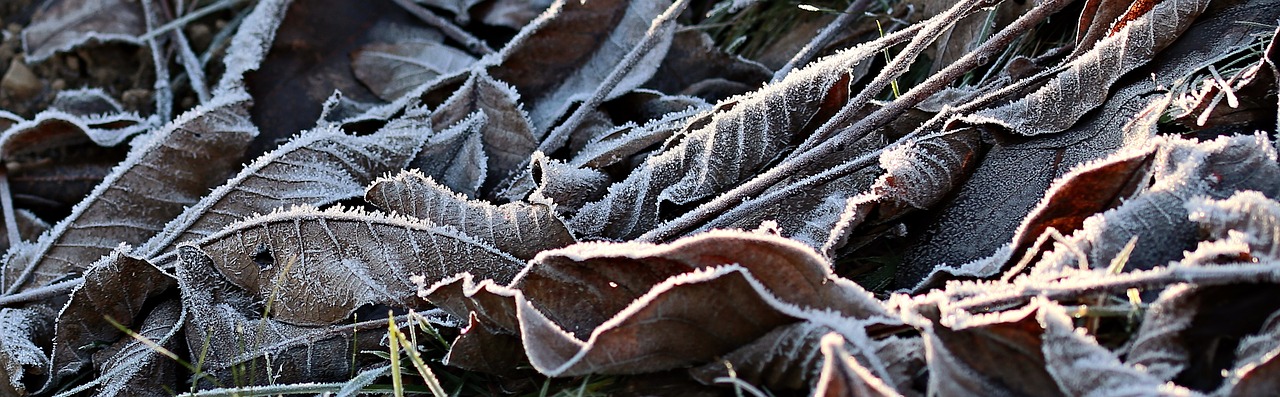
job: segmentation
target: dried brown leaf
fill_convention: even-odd
[[[33,62],[44,60],[57,52],[67,51],[90,41],[119,41],[137,44],[143,44],[139,37],[146,32],[142,2],[123,0],[57,0],[45,2],[22,33],[23,51],[27,56],[27,60]]]

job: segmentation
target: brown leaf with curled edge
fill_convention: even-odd
[[[535,136],[542,137],[569,110],[573,103],[587,99],[615,67],[644,37],[651,22],[671,4],[670,0],[653,1],[638,3],[620,0],[605,0],[588,2],[559,0],[539,17],[524,28],[498,55],[500,61],[487,70],[496,79],[510,84],[525,98]],[[609,94],[607,98],[615,97],[641,85],[656,71],[671,42],[669,30],[654,49],[646,54]]]
[[[599,199],[606,194],[610,179],[608,175],[589,167],[576,166],[548,158],[539,152],[534,154],[530,164],[530,178],[537,187],[528,196],[528,201],[547,201],[556,204],[555,209],[562,216],[574,213],[588,202]]]
[[[1280,355],[1280,311],[1271,314],[1258,332],[1242,339],[1235,352],[1236,362],[1232,369],[1227,373],[1227,378],[1215,394],[1221,396],[1243,396],[1264,395],[1280,389]]]
[[[923,308],[924,311],[935,310],[932,314],[923,314],[931,322],[920,325],[925,336],[926,356],[929,373],[928,390],[932,393],[951,396],[1028,395],[1060,396],[1065,394],[1057,388],[1054,379],[1047,370],[1041,340],[1044,330],[1036,319],[1037,306],[1033,304],[1022,308],[1002,312],[977,315],[952,310],[941,315],[933,308]]]
[[[864,396],[898,396],[903,395],[876,376],[845,349],[846,341],[839,333],[830,333],[821,338],[820,345],[823,360],[820,377],[814,389],[813,395],[823,397]]]
[[[127,252],[117,249],[93,264],[85,273],[85,283],[72,292],[70,299],[58,315],[55,331],[52,359],[51,384],[57,384],[58,380],[73,376],[94,361],[93,357],[102,347],[130,338],[105,319],[109,318],[130,329],[141,331],[145,329],[143,319],[147,317],[148,302],[154,306],[155,300],[175,289],[177,284],[173,277],[161,271],[145,260],[129,256]],[[173,320],[177,318],[175,309]]]
[[[577,242],[555,213],[553,205],[525,202],[513,202],[498,206],[481,201],[471,200],[454,192],[415,170],[408,170],[389,178],[382,178],[374,182],[365,193],[365,200],[386,211],[426,220],[434,224],[451,226],[521,260],[529,260],[542,251],[566,246]]]
[[[152,396],[157,397],[170,396],[171,392],[155,386],[176,384],[178,377],[178,364],[156,350],[156,346],[172,351],[177,348],[184,320],[184,314],[181,303],[176,299],[166,299],[151,309],[135,328],[130,327],[138,336],[122,338],[94,354],[94,365],[98,370],[94,379],[77,385],[62,393],[77,393],[95,389],[95,396]],[[137,339],[145,338],[149,343]]]
[[[175,268],[187,317],[183,330],[189,351],[206,353],[201,369],[205,374],[226,384],[255,385],[348,380],[361,362],[354,359],[360,347],[377,346],[386,333],[388,322],[385,318],[346,325],[331,325],[316,327],[300,327],[263,317],[264,302],[226,281],[215,267],[212,259],[195,246],[183,245],[178,248],[180,260]],[[203,379],[195,379],[198,388],[211,386]],[[269,367],[275,363],[303,363],[307,365],[289,365]],[[244,374],[257,375],[251,379]]]
[[[868,44],[850,49],[791,73],[783,80],[741,97],[735,97],[733,104],[722,104],[691,118],[675,138],[667,141],[662,152],[651,156],[624,180],[611,186],[604,199],[586,205],[571,221],[572,228],[582,234],[617,239],[633,238],[649,231],[663,220],[679,215],[680,207],[694,204],[727,190],[753,176],[784,153],[786,148],[803,140],[808,132],[824,122],[848,100],[848,69],[879,54]]]
[[[1151,61],[1153,57],[1180,36],[1209,4],[1209,0],[1165,0],[1156,5],[1154,9],[1129,23],[1118,32],[1105,38],[1090,51],[1071,61],[1063,71],[1035,91],[1010,103],[979,111],[965,118],[969,122],[994,124],[1012,133],[1024,136],[1031,136],[1061,132],[1071,128],[1088,112],[1104,104],[1109,90],[1123,75]]]
[[[471,133],[480,135],[485,156],[488,177],[484,183],[485,190],[489,190],[516,171],[533,153],[538,145],[531,123],[520,103],[520,95],[510,86],[491,77],[482,70],[471,74],[463,86],[432,114],[432,124],[443,129],[463,122],[478,111],[485,116],[485,121],[478,131]]]
[[[284,145],[258,158],[168,223],[163,230],[134,251],[139,255],[154,259],[157,264],[165,266],[177,257],[173,249],[180,242],[199,240],[238,220],[292,205],[324,206],[345,199],[363,196],[365,187],[379,176],[403,168],[420,149],[429,133],[423,112],[412,112],[393,120],[377,132],[361,136],[352,136],[332,126],[324,126],[303,132]]]
[[[1171,384],[1144,371],[1122,364],[1114,353],[1101,346],[1091,337],[1078,330],[1061,306],[1048,301],[1039,301],[1032,304],[1038,306],[1036,317],[1044,328],[1042,346],[1046,367],[1062,392],[1073,396],[1094,395],[1120,396],[1152,394],[1171,395],[1191,395],[1191,390]]]
[[[392,101],[412,91],[420,85],[428,83],[442,76],[460,72],[471,66],[477,60],[464,51],[445,45],[439,39],[432,41],[420,40],[385,43],[379,42],[366,45],[352,55],[351,67],[355,77],[381,99],[388,101]]]
[[[1089,51],[1103,38],[1114,31],[1112,27],[1120,16],[1124,15],[1134,2],[1130,0],[1086,0],[1077,24],[1076,46],[1072,54],[1065,59],[1075,59],[1079,54]]]
[[[485,282],[474,284],[466,277],[445,280],[420,293],[426,300],[459,316],[475,313],[492,325],[520,335],[533,367],[551,376],[591,373],[636,373],[656,371],[705,361],[759,338],[776,327],[804,319],[839,328],[851,320],[864,324],[897,324],[876,300],[849,281],[833,277],[826,262],[805,246],[779,237],[732,231],[714,231],[663,245],[632,243],[583,243],[542,254],[506,288]],[[717,338],[671,338],[692,332]],[[516,329],[502,327],[514,319],[518,322]],[[656,331],[664,327],[675,327],[670,331]],[[688,302],[703,302],[689,307]]]
[[[45,59],[57,52],[67,51],[90,41],[117,41],[139,44],[143,42],[138,38],[147,31],[141,2],[122,0],[56,0],[43,3],[41,7],[32,18],[32,22],[22,32],[23,51],[30,62],[37,62]]]
[[[182,115],[164,127],[142,138],[143,142],[134,146],[125,161],[116,167],[72,213],[35,242],[18,248],[7,258],[4,271],[6,293],[15,293],[29,286],[39,286],[73,271],[83,270],[121,243],[140,244],[163,228],[163,224],[194,203],[219,181],[224,179],[239,162],[240,157],[257,130],[247,119],[248,95],[222,95]]]
[[[570,161],[573,165],[602,169],[625,161],[666,140],[685,127],[694,116],[703,115],[706,109],[696,108],[677,113],[668,113],[661,118],[639,125],[629,123],[616,127],[607,133],[596,136],[586,142]]]
[[[212,258],[215,266],[231,282],[262,300],[276,297],[270,313],[275,320],[300,325],[324,325],[336,323],[346,318],[359,306],[371,303],[414,308],[416,288],[408,279],[408,275],[422,275],[430,279],[441,279],[463,271],[507,282],[523,266],[521,261],[451,227],[409,218],[338,208],[323,211],[303,206],[252,218],[231,225],[197,243]]]
[[[490,326],[486,325],[472,312],[467,326],[451,345],[451,348],[443,360],[443,364],[467,370],[498,374],[511,374],[529,366],[518,334],[496,331]]]
[[[472,198],[479,196],[484,182],[488,177],[488,160],[485,150],[483,131],[488,122],[488,117],[485,112],[476,111],[460,122],[432,136],[410,164],[410,168],[416,168],[452,190]]]
[[[37,307],[28,309],[0,308],[0,391],[9,395],[20,396],[37,390],[44,380],[50,365],[48,357],[40,346],[47,342],[47,335],[53,330],[52,313],[46,313],[47,309]]]

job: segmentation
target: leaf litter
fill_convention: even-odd
[[[27,12],[4,42],[31,64],[62,65],[104,49],[134,48],[151,61],[145,95],[126,96],[114,86],[62,88],[0,114],[0,194],[7,248],[0,280],[0,394],[20,396],[366,392],[441,389],[465,395],[547,392],[869,395],[1252,395],[1275,388],[1280,272],[1275,45],[1279,7],[1269,0],[1028,2],[967,1],[914,16],[911,2],[805,5],[862,11],[838,18],[749,1],[575,2],[440,1],[380,3],[363,9],[285,1],[140,2],[24,1]],[[770,44],[745,25],[768,24],[771,11],[826,30],[889,31],[871,36],[811,34],[808,45]],[[27,75],[14,68],[0,80],[0,97],[9,97]],[[797,54],[735,52],[746,42],[753,48],[789,49]],[[418,374],[395,370],[394,357],[411,357]]]

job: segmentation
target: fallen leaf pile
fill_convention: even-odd
[[[0,275],[0,396],[237,395],[400,393],[478,394],[579,393],[685,395],[1260,395],[1280,389],[1280,165],[1277,152],[1280,2],[1268,0],[827,1],[801,5],[751,1],[279,0],[45,0],[26,6],[25,22],[3,40],[21,46],[0,83],[0,101],[27,101],[0,116],[0,196],[4,257]],[[91,61],[103,47],[144,53],[143,87],[53,87],[26,66]]]

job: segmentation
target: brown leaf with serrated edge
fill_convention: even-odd
[[[72,292],[71,297],[58,316],[55,332],[52,360],[52,384],[57,384],[59,380],[77,374],[93,361],[92,357],[101,348],[100,344],[112,344],[122,339],[129,339],[123,332],[108,322],[108,318],[130,329],[140,330],[149,300],[154,300],[176,288],[177,284],[173,277],[164,273],[145,260],[129,256],[126,252],[117,249],[92,265],[85,274],[85,283]]]
[[[360,363],[358,351],[366,347],[377,346],[386,333],[388,322],[385,318],[363,321],[354,324],[311,327],[295,326],[262,316],[265,302],[228,283],[214,266],[212,259],[195,246],[183,245],[178,248],[180,259],[175,269],[187,318],[183,330],[189,351],[205,352],[202,370],[206,376],[226,384],[256,385],[347,380]],[[210,387],[209,379],[202,377],[194,381],[198,389]],[[267,367],[274,363],[304,363],[308,365],[287,365],[280,367]]]
[[[172,395],[169,391],[154,386],[176,384],[179,375],[178,363],[163,355],[157,350],[156,346],[172,351],[178,347],[184,316],[182,305],[177,299],[166,299],[150,309],[135,327],[130,327],[137,335],[133,337],[123,337],[94,354],[94,365],[97,370],[96,378],[76,385],[63,393],[75,393],[95,389],[95,396],[109,397],[116,396],[129,396],[160,397]]]
[[[34,307],[27,309],[6,308],[0,309],[0,391],[13,395],[22,395],[36,391],[44,381],[49,369],[49,358],[40,346],[48,342],[47,335],[51,333],[53,326],[53,315],[48,308]]]
[[[560,219],[555,215],[553,206],[541,203],[513,202],[498,206],[482,201],[471,200],[454,192],[415,170],[407,170],[393,177],[378,179],[365,192],[365,200],[386,211],[426,220],[436,224],[455,227],[463,233],[491,244],[497,249],[523,260],[533,259],[539,252],[569,245],[576,241]]]
[[[585,243],[541,254],[507,287],[470,282],[468,277],[446,280],[420,292],[420,296],[461,317],[474,312],[499,327],[515,318],[519,329],[505,329],[520,334],[534,369],[552,376],[589,373],[631,373],[648,372],[701,362],[762,336],[776,327],[810,316],[826,321],[827,316],[846,317],[874,324],[895,324],[877,301],[848,281],[832,277],[827,264],[811,250],[793,241],[773,236],[718,230],[664,245]],[[687,331],[655,332],[650,327],[674,327],[678,329],[695,326],[699,335],[720,335],[714,340],[667,338],[665,334],[683,334]],[[691,307],[683,303],[691,300],[707,304]],[[658,352],[679,350],[687,354],[669,355]],[[723,316],[718,320],[708,320],[707,316]]]
[[[409,168],[417,168],[424,174],[433,178],[438,182],[454,191],[471,198],[479,197],[484,182],[488,177],[488,158],[485,152],[484,136],[483,132],[489,118],[485,112],[477,111],[470,114],[463,120],[431,136],[422,149],[410,163]]]
[[[119,41],[137,44],[142,44],[138,37],[146,32],[142,3],[123,0],[58,0],[46,2],[32,18],[32,23],[22,30],[23,51],[30,62],[43,60],[60,51],[68,51],[91,40],[100,41]]]
[[[671,4],[670,0],[637,3],[619,0],[605,0],[588,2],[559,0],[537,19],[525,27],[498,55],[501,60],[487,69],[494,78],[512,85],[526,100],[526,105],[536,136],[541,137],[564,115],[573,103],[586,99],[614,68],[618,61],[634,48],[645,35],[651,21]],[[670,43],[669,32],[609,94],[610,99],[641,85],[655,72]]]
[[[322,211],[309,207],[296,207],[234,223],[197,243],[212,259],[215,267],[232,283],[260,299],[277,298],[269,313],[273,319],[292,324],[315,326],[339,323],[360,306],[371,303],[410,308],[417,307],[416,288],[409,280],[409,275],[421,275],[431,279],[440,279],[465,271],[487,278],[508,281],[520,270],[521,261],[453,228],[415,219],[339,208]]]
[[[239,162],[240,157],[257,130],[247,119],[248,96],[231,94],[218,97],[214,100],[182,115],[164,127],[144,137],[144,142],[133,147],[125,161],[116,167],[72,213],[35,242],[20,248],[6,259],[4,287],[7,293],[14,293],[30,286],[39,286],[73,271],[81,271],[120,243],[139,244],[160,230],[166,222],[194,203],[219,181],[223,180]]]

